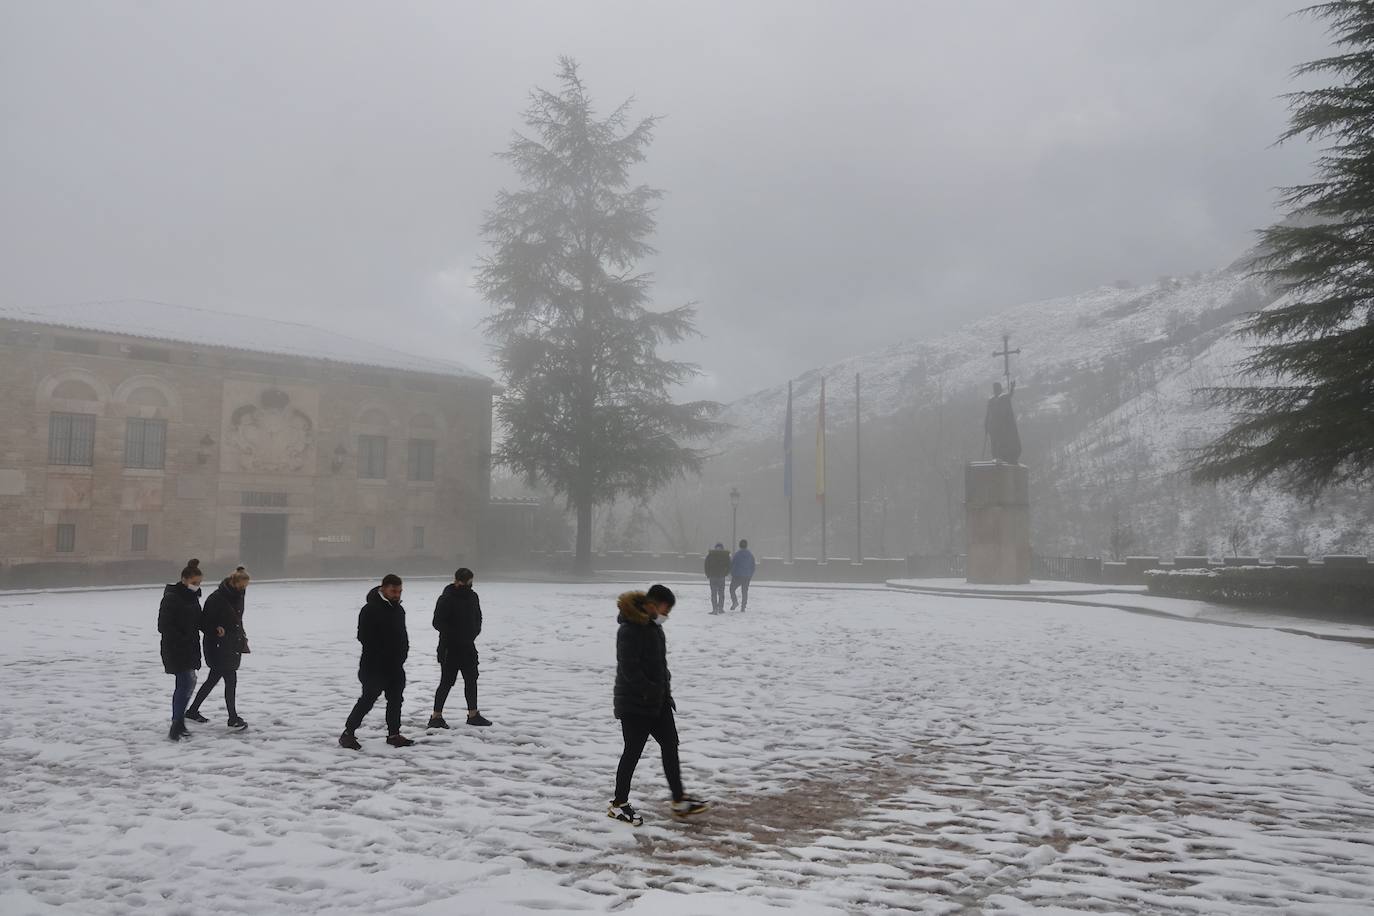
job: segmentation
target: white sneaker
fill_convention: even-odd
[[[690,817],[708,810],[710,806],[709,802],[691,798],[683,798],[672,803],[671,809],[674,816],[679,817]]]

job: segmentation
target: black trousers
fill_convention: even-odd
[[[634,773],[648,739],[651,735],[660,745],[663,767],[674,802],[684,797],[682,785],[678,747],[679,743],[672,708],[666,704],[658,717],[625,717],[621,719],[624,747],[617,771],[614,802],[627,802]]]
[[[211,668],[208,677],[197,693],[190,707],[191,711],[198,712],[202,704],[219,681],[223,679],[226,710],[230,719],[237,718],[236,699],[237,671]]]
[[[346,731],[352,733],[360,726],[364,718],[373,708],[378,698],[385,694],[386,698],[386,723],[388,734],[398,734],[401,726],[401,710],[406,679],[403,671],[390,675],[360,677],[362,692],[346,722]]]
[[[450,691],[461,672],[464,683],[464,692],[468,711],[479,710],[477,684],[479,672],[475,659],[469,659],[467,664],[460,664],[458,653],[449,651],[441,661],[441,678],[435,696],[433,710],[442,713]]]

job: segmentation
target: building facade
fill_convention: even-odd
[[[439,571],[476,558],[479,528],[489,492],[492,381],[456,364],[402,354],[315,328],[142,302],[0,312],[0,584],[21,585],[90,572],[171,569],[194,555],[212,577],[241,562],[257,576],[370,575],[384,569]]]

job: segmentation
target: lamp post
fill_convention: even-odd
[[[732,486],[729,492],[729,498],[732,509],[732,534],[730,548],[733,552],[737,544],[737,513],[741,498],[741,495],[737,487]]]

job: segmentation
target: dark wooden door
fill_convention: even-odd
[[[284,514],[254,513],[241,514],[240,561],[255,578],[270,578],[282,576],[285,572],[288,516]]]

